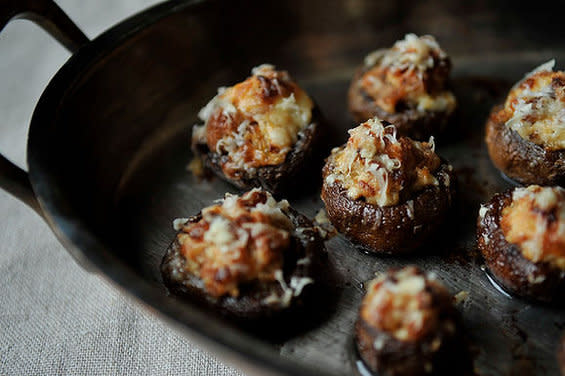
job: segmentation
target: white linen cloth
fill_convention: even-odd
[[[81,269],[59,243],[48,227],[32,210],[0,189],[0,375],[242,375],[198,348],[134,302],[117,291],[101,278],[90,274]],[[42,30],[27,21],[14,21],[0,34],[0,152],[24,168],[27,128],[37,100],[50,79],[70,55]],[[117,22],[155,3],[155,0],[57,0],[58,4],[91,39]]]

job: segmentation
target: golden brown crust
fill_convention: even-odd
[[[186,271],[183,266],[186,262],[180,251],[180,245],[177,238],[169,247],[161,263],[161,273],[165,286],[173,294],[193,300],[209,306],[230,317],[242,321],[268,321],[303,304],[309,292],[314,286],[315,282],[307,284],[297,296],[292,295],[289,306],[268,301],[270,296],[284,296],[284,290],[279,281],[265,282],[251,282],[241,286],[238,297],[227,295],[218,298],[209,294],[201,279]],[[320,254],[323,248],[323,244],[318,232],[308,218],[289,208],[287,212],[296,229],[291,233],[290,246],[285,252],[282,268],[284,282],[289,286],[293,277],[297,279],[310,278],[315,281],[316,277]],[[197,223],[203,217],[199,214],[188,219],[190,223]]]
[[[356,123],[360,123],[374,117],[384,120],[396,125],[399,135],[410,137],[416,140],[427,140],[430,136],[439,134],[443,131],[455,112],[439,111],[419,111],[415,108],[405,108],[395,113],[390,113],[379,107],[366,91],[362,88],[362,78],[368,69],[364,66],[360,66],[357,70],[353,78],[348,91],[348,108]]]
[[[414,296],[415,300],[426,298],[435,311],[435,325],[423,336],[409,341],[397,339],[388,332],[382,330],[372,324],[360,314],[355,325],[355,337],[357,349],[360,356],[371,371],[376,372],[380,375],[395,376],[437,374],[463,374],[469,366],[469,361],[461,331],[460,315],[452,304],[452,298],[445,289],[436,287],[427,279],[425,290]],[[396,270],[390,270],[386,275],[393,275]]]
[[[291,189],[291,183],[295,177],[315,163],[310,162],[311,157],[316,154],[317,149],[322,147],[323,139],[323,133],[321,125],[321,115],[315,106],[313,113],[313,119],[312,123],[299,133],[299,137],[297,142],[286,156],[285,161],[279,165],[259,167],[252,173],[241,170],[234,172],[233,177],[228,177],[223,171],[222,166],[226,157],[217,153],[211,152],[206,144],[193,144],[193,153],[201,159],[205,168],[211,171],[222,179],[241,189],[249,189],[255,187],[260,187],[273,193],[279,193]]]
[[[351,200],[362,199],[368,203],[383,206],[395,205],[410,198],[414,192],[419,190],[428,185],[437,185],[437,181],[433,175],[441,164],[441,160],[434,151],[435,147],[433,140],[429,142],[418,142],[406,137],[396,138],[396,127],[386,122],[374,118],[348,131],[350,136],[346,144],[332,150],[331,155],[327,158],[326,163],[332,166],[331,173],[325,177],[325,182],[329,184],[338,180]]]
[[[565,181],[565,151],[561,150],[555,151],[546,150],[541,146],[529,141],[525,140],[515,131],[506,126],[502,118],[498,115],[503,107],[495,106],[492,111],[486,125],[486,142],[490,157],[495,166],[509,177],[523,184],[556,185],[563,185]]]
[[[539,301],[561,303],[565,297],[565,273],[558,268],[546,262],[539,262],[535,263],[525,258],[518,246],[507,242],[500,225],[500,221],[503,209],[512,203],[512,192],[508,191],[496,195],[482,208],[477,221],[477,245],[491,274],[502,287],[511,293],[521,297]]]
[[[345,190],[337,181],[332,184],[326,184],[325,177],[331,173],[332,166],[327,163],[323,170],[324,182],[321,195],[326,207],[328,217],[337,230],[342,233],[354,242],[375,253],[400,253],[412,251],[422,245],[441,225],[447,216],[454,192],[455,176],[451,167],[444,162],[434,174],[439,182],[438,186],[429,186],[414,195],[414,197],[398,205],[383,207],[367,203],[361,200],[353,200],[348,197]]]
[[[283,257],[290,245],[290,236],[289,232],[294,226],[284,211],[289,205],[285,200],[278,202],[266,191],[255,189],[240,196],[227,194],[223,201],[202,209],[202,217],[197,223],[186,223],[181,226],[177,238],[181,255],[186,260],[185,271],[200,277],[209,295],[216,297],[228,294],[237,297],[239,292],[239,285],[250,281],[269,282],[276,280],[276,272],[281,269]]]
[[[276,70],[273,65],[264,64],[252,69],[251,76],[231,87],[218,89],[218,94],[201,109],[198,115],[203,124],[193,126],[192,139],[192,149],[195,155],[201,159],[205,168],[213,172],[223,179],[242,189],[261,187],[271,191],[281,191],[286,183],[300,171],[313,163],[305,163],[322,136],[320,111],[312,100],[285,71]]]

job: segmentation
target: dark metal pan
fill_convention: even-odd
[[[560,67],[565,63],[559,10],[507,1],[470,3],[400,1],[384,2],[358,0],[336,1],[172,1],[155,6],[119,24],[90,42],[51,0],[0,0],[0,28],[13,17],[29,18],[39,23],[74,53],[48,85],[38,103],[31,121],[28,144],[28,174],[0,158],[0,185],[42,215],[65,246],[83,267],[102,275],[210,351],[250,373],[302,375],[354,374],[360,372],[352,343],[352,327],[363,290],[362,283],[386,268],[411,263],[436,272],[452,292],[467,291],[470,297],[460,306],[467,331],[476,349],[475,368],[483,375],[530,374],[558,374],[554,351],[565,322],[564,309],[536,305],[504,295],[491,284],[474,252],[474,225],[479,203],[510,186],[490,164],[483,142],[483,126],[490,107],[502,99],[512,83],[537,65],[555,56]],[[438,140],[438,152],[453,163],[459,176],[459,196],[452,222],[422,256],[377,258],[360,252],[339,235],[326,243],[328,255],[325,305],[286,333],[257,333],[239,328],[201,307],[166,295],[158,270],[161,257],[174,235],[171,220],[196,213],[202,206],[235,189],[217,179],[199,182],[185,169],[191,157],[188,139],[198,111],[219,87],[243,79],[254,65],[268,61],[290,71],[300,84],[315,98],[336,136],[333,144],[344,142],[347,129],[354,125],[346,111],[345,99],[348,82],[364,55],[377,47],[388,46],[408,32],[434,34],[453,58],[455,89],[461,109],[450,137]],[[292,197],[292,205],[312,217],[322,205],[317,192]]]

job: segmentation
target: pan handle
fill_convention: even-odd
[[[81,46],[89,42],[88,38],[52,0],[0,0],[0,32],[11,20],[24,19],[30,20],[40,26],[72,53],[76,52]],[[21,169],[0,154],[0,187],[25,203],[39,214],[43,215],[41,209],[31,186],[27,172]]]

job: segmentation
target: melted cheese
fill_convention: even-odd
[[[362,86],[365,90],[375,101],[378,106],[390,113],[395,113],[397,104],[402,101],[420,112],[433,111],[445,111],[449,113],[453,111],[456,105],[455,96],[449,91],[443,90],[431,92],[426,86],[425,75],[433,70],[437,61],[447,59],[447,55],[439,46],[434,37],[427,35],[418,38],[415,34],[407,34],[404,40],[399,40],[389,49],[380,49],[369,54],[365,59],[365,64],[367,71],[362,78]]]
[[[300,133],[310,124],[312,117],[313,102],[305,92],[293,82],[287,72],[275,70],[272,65],[265,64],[258,67],[253,68],[251,77],[232,87],[220,88],[217,95],[199,112],[199,117],[205,124],[195,126],[193,130],[193,143],[207,144],[211,151],[227,156],[227,160],[222,167],[225,174],[232,177],[241,169],[252,175],[258,167],[282,164],[297,141]]]
[[[185,270],[202,280],[207,291],[213,296],[231,295],[236,297],[239,293],[239,285],[252,281],[276,281],[278,272],[282,273],[282,266],[285,250],[290,246],[290,233],[295,227],[285,212],[288,208],[287,200],[277,201],[267,192],[255,189],[240,196],[228,194],[220,203],[202,209],[202,220],[195,223],[189,223],[181,218],[174,221],[174,226],[182,230],[176,237],[180,245],[180,252],[185,261]]]
[[[545,147],[550,150],[558,150],[565,149],[565,73],[561,71],[553,72],[554,60],[540,66],[515,85],[509,94],[502,111],[506,118],[505,125],[514,130],[524,139]]]
[[[282,293],[280,294],[273,292],[265,298],[263,299],[263,303],[269,305],[277,304],[283,307],[288,307],[291,302],[293,297],[299,296],[302,292],[305,286],[314,283],[313,279],[306,277],[300,277],[292,276],[291,279],[290,284],[287,284],[280,269],[275,272],[275,277],[277,281],[281,285]]]
[[[403,40],[397,41],[390,50],[383,54],[380,64],[383,66],[394,67],[400,70],[407,69],[414,69],[422,72],[434,66],[434,60],[432,55],[436,55],[440,58],[447,58],[446,54],[440,47],[434,37],[430,35],[426,35],[419,37],[412,33],[408,33]]]
[[[339,182],[347,191],[347,196],[353,200],[363,198],[369,203],[384,206],[394,205],[400,202],[402,192],[408,195],[411,191],[417,191],[431,185],[439,185],[433,174],[440,164],[439,158],[433,151],[434,145],[432,137],[429,143],[413,141],[407,138],[403,138],[401,143],[396,136],[396,128],[392,125],[384,126],[379,119],[374,118],[349,131],[350,137],[347,143],[344,147],[334,149],[328,160],[333,169],[325,178],[325,183],[329,185]],[[402,160],[408,162],[407,166],[403,164]]]
[[[565,189],[558,187],[542,187],[535,185],[525,188],[516,188],[513,193],[512,203],[502,211],[501,226],[506,239],[510,243],[518,245],[524,257],[533,262],[547,262],[565,270]]]
[[[426,287],[430,283],[435,283],[437,288],[444,290],[437,282],[431,282],[433,279],[419,271],[416,267],[405,267],[405,268],[379,276],[370,282],[361,306],[361,315],[364,320],[371,325],[402,341],[411,341],[420,338],[433,328],[439,316],[432,304],[433,300],[431,294]]]

